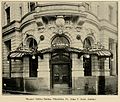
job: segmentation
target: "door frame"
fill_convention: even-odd
[[[91,60],[92,62],[91,56],[90,54],[90,58],[85,58],[83,55],[83,62],[84,72],[84,76],[91,76],[92,74],[92,64]],[[86,72],[90,71],[89,72],[89,73]],[[85,62],[86,60],[87,62]],[[88,62],[88,61],[89,61],[90,62]],[[88,66],[89,66],[89,67],[88,68]]]
[[[49,62],[50,70],[50,88],[53,89],[54,88],[53,85],[54,87],[53,76],[53,65],[58,65],[56,64],[60,65],[61,63],[61,65],[68,64],[69,69],[68,67],[69,70],[69,72],[70,78],[69,76],[70,79],[68,83],[68,87],[71,88],[72,86],[72,61],[69,57],[70,60],[66,61],[68,62],[63,62],[57,61],[59,62],[52,61],[52,56]]]
[[[37,73],[38,65],[38,57],[39,56],[35,55],[35,59],[32,59],[32,56],[29,56],[29,77],[37,77]],[[35,76],[32,76],[31,72],[32,73],[31,71],[34,70],[32,69],[36,70],[36,72]],[[35,63],[36,66],[34,68],[32,67]]]

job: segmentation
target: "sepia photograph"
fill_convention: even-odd
[[[118,1],[77,1],[1,1],[1,18],[2,40],[2,95],[42,95],[40,96],[49,95],[47,96],[54,95],[60,96],[63,95],[118,95]]]

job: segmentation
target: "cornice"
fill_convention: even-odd
[[[44,4],[39,4],[35,7],[40,7],[53,6],[60,5],[58,6],[65,5],[74,6],[78,6],[78,8],[81,4],[82,5],[84,4],[81,2],[76,2],[78,3],[70,2],[70,3],[63,1],[65,2],[61,1],[55,2],[54,0],[54,2],[50,3],[52,2],[42,3]]]
[[[101,26],[101,30],[106,30],[117,35],[118,35],[118,31],[115,30],[106,26]]]
[[[40,12],[39,14],[39,12],[34,15],[34,17],[48,16],[55,15],[71,15],[80,16],[87,15],[82,13],[82,12],[67,10],[68,11],[64,10],[66,11],[60,10],[61,11],[57,10],[55,10],[53,11]]]
[[[20,31],[20,29],[16,27],[14,27],[2,33],[2,35],[3,37],[11,33],[16,31]]]
[[[14,20],[13,21],[6,25],[1,28],[4,29],[12,25],[12,24],[19,23],[20,23],[20,21]]]
[[[29,12],[22,17],[20,21],[21,22],[28,16],[32,14],[37,13],[36,11],[31,11],[33,12]]]
[[[100,31],[101,27],[95,20],[89,19],[88,18],[84,21],[94,25],[95,26],[96,26]]]
[[[20,25],[20,30],[21,30],[26,26],[29,24],[33,23],[34,22],[36,21],[33,19],[29,19],[31,20],[28,20]]]
[[[101,19],[98,21],[102,22],[100,21],[104,21],[117,28],[117,25],[116,25],[105,19]]]
[[[30,12],[23,16],[21,20],[19,21],[15,20],[9,23],[9,24],[2,27],[2,30],[6,29],[6,28],[11,26],[12,28],[9,29],[4,32],[3,30],[3,36],[4,36],[9,33],[16,31],[20,31],[26,26],[31,23],[35,22],[35,18],[38,18],[42,16],[46,16],[49,15],[47,16],[54,15],[73,15],[85,17],[85,22],[89,22],[89,23],[94,25],[100,30],[101,30],[105,29],[113,33],[117,33],[116,34],[118,33],[117,30],[116,30],[111,27],[109,27],[105,25],[100,25],[101,21],[105,21],[106,22],[115,28],[116,27],[117,29],[117,26],[112,24],[107,20],[103,19],[98,19],[98,17],[91,12],[85,11],[84,12],[78,11],[76,9],[76,12],[71,10],[67,10],[63,11],[62,9],[62,11],[56,10],[52,10],[54,11],[38,12]],[[88,17],[86,17],[87,13],[88,13],[94,16],[95,18],[96,19],[92,19]],[[29,16],[30,14],[31,16],[30,16],[29,20],[24,21],[25,18]],[[19,23],[19,25],[16,25],[12,27],[12,24],[16,24],[14,23]],[[32,13],[34,15],[31,15]],[[33,16],[32,19],[31,17],[32,16]]]

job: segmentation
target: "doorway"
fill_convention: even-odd
[[[72,84],[71,81],[72,83],[71,79],[72,81],[71,72],[71,62],[70,57],[62,53],[59,53],[54,56],[52,56],[51,63],[51,82],[52,86],[51,84],[52,88],[56,89],[54,88],[70,88]]]
[[[92,75],[91,66],[91,56],[88,58],[87,58],[83,56],[83,62],[84,72],[84,76],[91,76]]]
[[[37,77],[37,73],[38,65],[38,56],[35,56],[34,60],[32,57],[34,56],[30,56],[29,59],[29,76],[32,77]]]
[[[54,64],[53,66],[52,64],[53,72],[53,87],[56,88],[54,87],[58,88],[56,87],[68,88],[69,86],[70,75],[69,64]]]

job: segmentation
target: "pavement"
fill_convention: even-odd
[[[59,90],[61,89],[57,89],[55,90],[44,90],[30,91],[19,91],[7,90],[3,90],[3,95],[12,95],[10,94],[15,95],[85,95],[85,94],[84,90],[78,89],[75,90],[71,89],[65,89]]]

